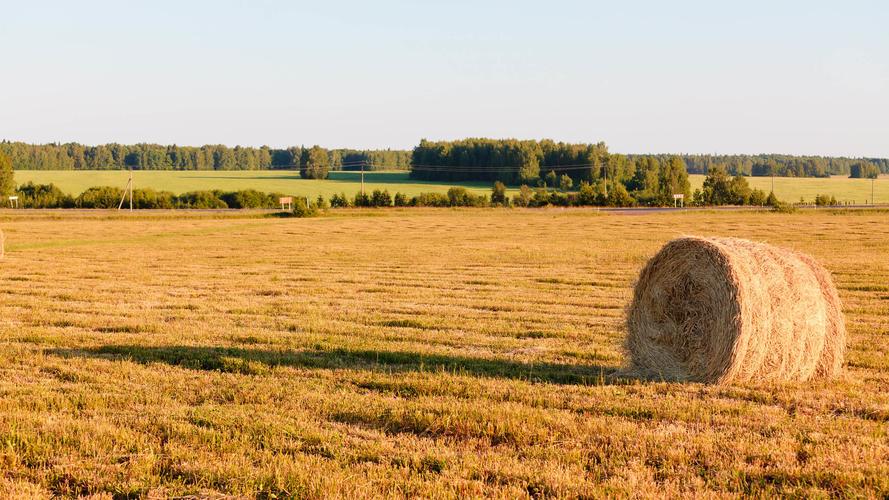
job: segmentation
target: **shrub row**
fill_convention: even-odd
[[[635,201],[620,184],[608,195],[603,189],[587,184],[582,184],[579,192],[562,192],[540,187],[532,189],[525,185],[521,186],[518,193],[510,199],[506,195],[506,186],[497,181],[490,196],[474,194],[463,187],[451,187],[446,194],[434,192],[421,193],[412,197],[399,192],[393,196],[386,190],[374,190],[371,194],[359,193],[350,200],[344,193],[332,195],[329,206],[336,208],[353,207],[474,207],[503,206],[532,207],[552,206],[593,206],[597,205],[628,206],[634,205]]]
[[[835,206],[839,205],[838,200],[833,196],[818,194],[815,198],[815,202],[816,206]]]
[[[461,206],[470,207],[476,207],[491,206],[488,196],[474,194],[462,187],[451,187],[446,194],[432,192],[424,193],[411,197],[399,192],[392,195],[386,190],[375,190],[369,194],[359,192],[351,200],[343,193],[333,195],[330,200],[330,206],[334,208],[359,207],[453,207]]]
[[[351,200],[344,193],[334,195],[330,200],[331,207],[409,207],[472,207],[495,206],[534,207],[553,206],[596,206],[629,207],[640,205],[653,206],[643,200],[637,201],[622,184],[618,183],[608,186],[602,181],[593,184],[582,182],[578,191],[557,190],[542,186],[533,189],[526,185],[520,186],[518,192],[510,198],[506,194],[506,186],[498,181],[494,186],[490,196],[472,194],[464,187],[451,187],[446,194],[430,192],[410,197],[398,192],[393,197],[387,190],[376,190],[369,194],[359,193]],[[720,186],[705,186],[704,192],[698,189],[692,199],[688,201],[690,205],[704,206],[734,204],[739,205],[776,206],[779,202],[772,192],[767,196],[763,191],[749,188],[743,178],[735,178],[730,190],[723,194]]]
[[[149,189],[133,189],[133,207],[139,209],[172,209],[181,208],[204,209],[233,208],[275,208],[279,206],[279,198],[284,195],[277,193],[265,193],[252,189],[229,192],[218,190],[189,192],[178,195],[168,191],[160,191]],[[107,186],[91,187],[76,197],[66,194],[53,184],[36,184],[29,182],[18,187],[17,192],[21,206],[28,208],[117,208],[124,196],[124,190],[118,187]],[[127,196],[124,205],[129,207],[129,197]]]
[[[463,187],[452,187],[445,193],[427,192],[410,197],[398,191],[392,196],[388,190],[375,190],[370,193],[359,193],[350,199],[345,193],[335,194],[328,200],[321,196],[311,203],[300,197],[294,197],[294,212],[304,215],[311,215],[322,209],[352,207],[474,207],[499,206],[533,207],[552,206],[604,206],[627,207],[639,204],[620,182],[607,187],[602,181],[594,184],[582,183],[578,191],[570,192],[549,189],[545,186],[533,188],[523,184],[511,199],[506,194],[506,185],[496,181],[490,196],[474,194]],[[208,191],[194,191],[178,195],[169,192],[150,189],[136,189],[133,193],[133,207],[139,209],[171,209],[278,208],[280,193],[265,193],[252,189],[228,192],[218,190]],[[34,184],[29,182],[19,187],[17,191],[22,206],[26,208],[116,208],[124,194],[122,188],[105,186],[89,188],[75,198],[66,194],[52,184]],[[697,190],[690,203],[696,205],[747,204],[777,206],[778,202],[773,193],[767,196],[761,191],[748,189],[745,179],[738,177],[711,183],[709,176],[703,191]],[[836,204],[835,200],[820,195],[816,201],[821,205]]]

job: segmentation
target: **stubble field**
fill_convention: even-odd
[[[394,210],[345,211],[315,219],[284,219],[238,214],[64,212],[0,213],[0,228],[6,233],[6,255],[0,267],[0,496],[115,496],[238,495],[250,497],[671,496],[684,493],[882,496],[889,494],[889,226],[886,213],[694,213],[603,215],[593,210]],[[835,274],[851,334],[845,374],[840,381],[727,386],[628,381],[613,376],[622,363],[623,313],[640,267],[666,240],[684,234],[742,236],[812,253]]]

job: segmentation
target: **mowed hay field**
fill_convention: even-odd
[[[0,213],[7,251],[0,269],[0,496],[157,496],[230,494],[251,497],[445,497],[672,496],[691,493],[859,496],[885,497],[889,492],[889,227],[885,213],[691,213],[604,216],[593,210],[392,210],[345,211],[314,219],[246,218],[227,214],[75,212]],[[622,381],[612,376],[622,362],[623,316],[638,270],[668,240],[684,233],[745,237],[811,253],[835,274],[851,333],[845,375],[838,381],[723,386]]]

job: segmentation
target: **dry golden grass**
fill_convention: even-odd
[[[230,494],[257,497],[491,496],[506,497],[714,494],[886,496],[889,492],[889,342],[889,225],[885,213],[775,215],[744,213],[599,215],[593,210],[389,210],[344,212],[317,219],[242,218],[209,214],[110,216],[104,213],[0,214],[8,248],[0,270],[0,496],[157,496]],[[718,387],[695,384],[623,382],[610,376],[622,363],[623,315],[638,271],[666,240],[687,233],[751,238],[811,253],[834,273],[847,316],[850,340],[845,373],[840,381]]]

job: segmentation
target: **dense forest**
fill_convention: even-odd
[[[411,151],[407,150],[361,150],[339,149],[330,151],[333,158],[339,157],[339,161],[338,165],[332,158],[332,165],[340,167],[343,170],[359,170],[363,162],[365,170],[409,170],[411,162]]]
[[[515,184],[520,182],[533,183],[537,177],[543,177],[551,170],[569,175],[576,180],[595,181],[607,169],[617,175],[634,170],[633,165],[650,158],[661,164],[668,162],[677,155],[619,155],[609,154],[604,144],[570,144],[552,141],[472,139],[453,141],[422,141],[412,152],[412,176],[417,179],[438,180],[499,180]],[[724,169],[729,175],[804,177],[826,177],[831,175],[862,176],[861,172],[876,172],[889,173],[889,158],[856,158],[763,154],[759,155],[678,155],[688,172],[692,174],[705,174],[715,168]]]
[[[442,181],[461,181],[472,180],[568,189],[588,186],[597,192],[632,199],[634,203],[658,205],[672,204],[674,193],[691,197],[689,180],[685,165],[679,155],[661,159],[653,156],[632,159],[624,155],[609,153],[604,143],[590,144],[572,144],[552,141],[472,139],[458,141],[422,142],[413,150],[411,176],[416,179]]]
[[[266,146],[258,148],[236,146],[208,145],[197,147],[170,145],[144,144],[128,145],[114,144],[87,146],[75,143],[34,145],[18,142],[2,141],[0,145],[0,153],[5,153],[11,160],[15,170],[98,170],[121,169],[154,170],[251,170],[297,168],[301,166],[301,158],[306,157],[305,152],[313,148],[293,147],[282,149],[273,149]],[[410,162],[410,151],[380,150],[322,149],[328,157],[327,164],[333,170],[360,168],[363,163],[368,170],[381,168],[392,169],[408,169]]]
[[[689,173],[696,174],[707,174],[714,166],[724,168],[730,175],[797,177],[827,177],[833,175],[853,176],[857,169],[869,170],[870,166],[883,173],[889,173],[889,158],[861,158],[783,155],[773,154],[761,154],[759,155],[681,155]],[[652,155],[662,161],[668,155]]]
[[[604,175],[603,166],[607,164],[609,156],[605,143],[591,144],[569,144],[547,140],[542,141],[509,139],[502,140],[478,138],[453,141],[443,141],[433,142],[424,140],[412,151],[411,166],[411,177],[422,180],[453,181],[475,180],[484,181],[501,181],[509,184],[534,183],[554,170],[557,175],[564,173],[577,180],[594,180]]]

